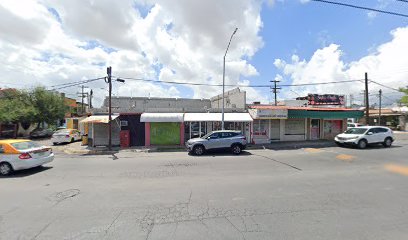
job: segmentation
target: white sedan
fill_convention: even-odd
[[[81,140],[81,135],[79,131],[75,129],[61,129],[54,133],[51,139],[52,143],[55,145],[59,143],[70,143]]]
[[[54,155],[51,149],[52,148],[41,146],[34,142],[29,140],[20,140],[13,139],[9,140],[0,140],[0,175],[7,175],[17,170],[27,169],[43,165],[50,162],[54,160]]]

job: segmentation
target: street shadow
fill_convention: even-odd
[[[344,148],[360,150],[364,151],[365,150],[373,150],[382,149],[386,149],[390,148],[391,149],[396,148],[400,148],[404,146],[396,145],[392,145],[392,146],[387,148],[385,147],[381,144],[372,144],[368,145],[365,149],[359,149],[358,147],[350,145],[340,146],[338,147],[343,148]]]
[[[105,152],[99,151],[101,152],[93,152],[89,153],[79,154],[81,156],[111,156],[116,154],[120,152],[118,151]]]
[[[229,156],[242,157],[253,155],[253,154],[244,150],[238,155],[236,155],[227,150],[206,150],[205,153],[199,156],[192,154],[194,153],[188,152],[189,157],[190,156],[199,157],[206,157],[210,156],[215,157]]]
[[[296,150],[306,148],[318,148],[316,149],[328,148],[337,147],[337,145],[333,142],[335,141],[314,141],[308,142],[300,141],[298,142],[279,142],[261,145],[252,145],[248,146],[247,150],[262,150],[264,149],[277,151],[282,150]]]
[[[21,178],[30,176],[36,174],[52,169],[54,167],[48,166],[40,166],[36,167],[28,169],[16,171],[7,176],[0,176],[0,180],[2,178]]]

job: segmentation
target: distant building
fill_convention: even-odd
[[[242,110],[246,108],[246,93],[245,91],[241,91],[239,88],[235,88],[235,89],[225,92],[224,97],[224,108],[227,109],[233,109]],[[214,109],[222,109],[223,100],[223,96],[224,95],[220,94],[218,95],[210,98],[211,104],[211,108]]]
[[[385,108],[381,109],[381,119],[380,117],[380,113],[379,109],[370,109],[369,112],[369,125],[377,126],[375,125],[385,126],[389,127],[395,130],[399,130],[408,131],[408,107],[395,107],[393,108]],[[365,114],[364,117],[360,119],[360,123],[365,123]]]

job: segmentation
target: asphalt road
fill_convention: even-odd
[[[0,239],[187,239],[375,239],[408,239],[408,141],[400,140],[391,148],[373,147],[363,150],[336,147],[289,150],[253,150],[239,156],[218,153],[199,157],[190,156],[185,152],[165,153],[138,153],[122,152],[115,155],[83,156],[58,154],[54,162],[45,167],[20,172],[10,177],[0,179]]]

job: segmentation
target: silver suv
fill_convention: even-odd
[[[390,147],[395,139],[392,130],[386,127],[372,126],[365,126],[359,127],[350,128],[346,131],[344,133],[340,134],[335,137],[335,141],[339,146],[346,145],[352,145],[356,146],[361,149],[366,148],[370,144],[379,144],[377,143],[383,144],[384,147]]]
[[[202,155],[206,150],[221,149],[231,149],[232,153],[237,155],[241,153],[246,147],[247,143],[246,137],[239,131],[234,131],[224,130],[222,131],[215,131],[211,132],[204,136],[200,138],[195,138],[191,139],[186,142],[186,146],[189,152],[198,155]]]

